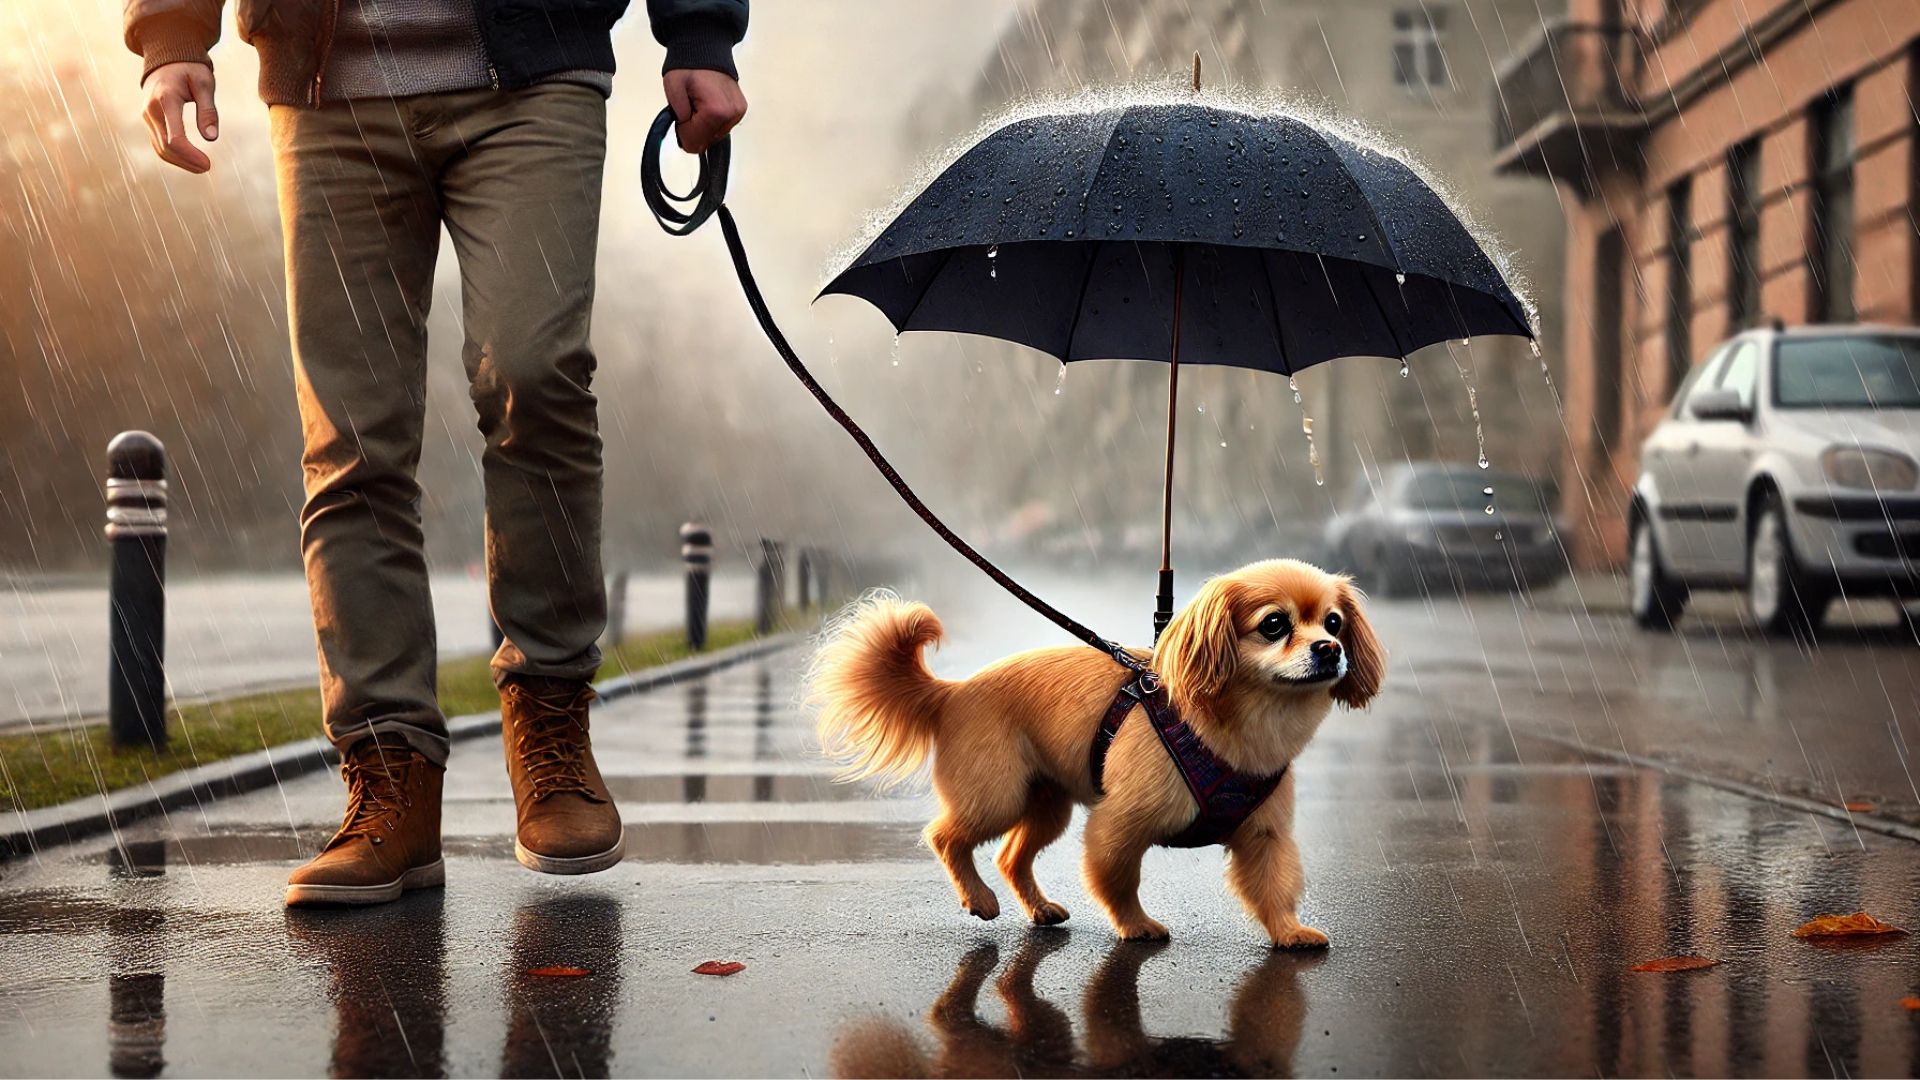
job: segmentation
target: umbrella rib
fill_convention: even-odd
[[[1393,319],[1386,309],[1371,276],[1362,270],[1361,277],[1376,308],[1394,343],[1395,348],[1400,350],[1400,354],[1403,359],[1407,356],[1409,351]]]
[[[904,333],[914,314],[924,301],[934,282],[951,262],[956,248],[942,249],[942,258],[926,276],[926,280],[914,302],[905,310],[901,324],[897,329],[897,333]]]
[[[1260,249],[1262,270],[1267,282],[1269,297],[1272,307],[1272,317],[1275,330],[1275,341],[1285,373],[1290,376],[1296,374],[1284,342],[1285,331],[1280,312],[1281,305],[1271,267],[1273,249]]]
[[[1073,343],[1085,304],[1086,292],[1097,260],[1099,248],[1103,242],[1086,242],[1089,253],[1080,285],[1075,295],[1076,299],[1073,316],[1063,348],[1063,353],[1059,358],[1064,366],[1072,357]]]

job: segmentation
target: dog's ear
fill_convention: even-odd
[[[1216,579],[1204,585],[1197,596],[1171,621],[1153,652],[1153,666],[1181,703],[1202,703],[1218,694],[1232,677],[1238,660],[1237,639],[1239,635],[1233,612],[1234,584],[1228,579]]]
[[[1384,680],[1386,655],[1363,608],[1360,593],[1349,580],[1343,580],[1338,589],[1339,603],[1346,619],[1340,635],[1349,661],[1348,673],[1330,690],[1334,699],[1349,708],[1363,709],[1379,691]]]

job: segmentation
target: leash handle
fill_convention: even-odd
[[[641,189],[648,208],[661,228],[672,236],[686,236],[700,227],[724,202],[730,166],[730,136],[724,136],[699,155],[699,172],[691,188],[685,193],[675,192],[666,185],[662,171],[662,156],[668,136],[678,120],[670,106],[662,109],[653,122],[643,147],[641,166]]]
[[[1150,691],[1158,686],[1158,678],[1125,647],[1101,636],[1033,594],[966,542],[924,503],[866,433],[813,376],[776,323],[754,278],[736,221],[723,203],[731,151],[725,137],[701,155],[701,168],[692,189],[682,195],[666,187],[659,158],[676,118],[670,108],[661,111],[649,132],[643,152],[641,175],[643,196],[661,229],[679,237],[693,232],[710,217],[717,215],[741,289],[762,331],[793,374],[867,456],[899,497],[947,544],[1021,602],[1079,640],[1099,650],[1142,679],[1142,686]]]

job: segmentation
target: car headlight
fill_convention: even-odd
[[[1906,455],[1884,450],[1847,446],[1836,446],[1828,449],[1821,456],[1823,470],[1828,480],[1836,486],[1869,490],[1898,491],[1909,490],[1920,484],[1920,465]]]

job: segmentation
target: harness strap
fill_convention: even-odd
[[[1222,843],[1271,795],[1285,777],[1287,768],[1266,776],[1248,776],[1237,771],[1211,751],[1173,706],[1167,691],[1149,671],[1122,684],[1106,712],[1090,746],[1090,773],[1096,794],[1102,794],[1105,761],[1125,719],[1137,705],[1144,710],[1155,733],[1173,761],[1198,808],[1194,820],[1179,833],[1159,843],[1169,847],[1203,847]]]

